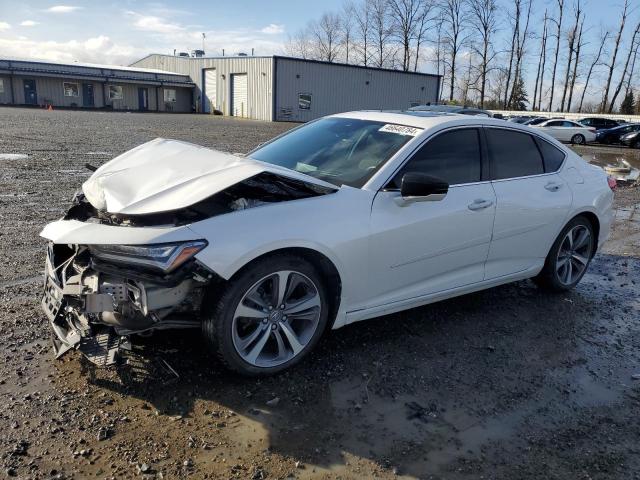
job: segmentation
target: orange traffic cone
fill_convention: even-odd
[[[49,111],[53,111],[53,108],[51,104],[49,104],[47,110]]]

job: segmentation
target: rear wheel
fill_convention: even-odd
[[[592,224],[585,216],[578,216],[568,223],[554,243],[547,257],[542,272],[533,280],[540,286],[555,291],[566,291],[576,286],[585,273],[593,255],[596,241]]]
[[[249,376],[273,374],[293,366],[309,353],[319,340],[327,324],[329,311],[324,280],[312,264],[300,257],[279,255],[258,261],[247,268],[231,281],[226,290],[204,319],[203,326],[205,336],[224,364],[236,372]]]
[[[584,145],[586,142],[584,135],[580,134],[575,134],[571,139],[571,143],[573,144]]]

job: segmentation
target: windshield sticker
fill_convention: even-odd
[[[386,132],[400,134],[400,135],[415,136],[419,134],[423,129],[408,126],[393,124],[386,124],[378,130],[381,132]]]

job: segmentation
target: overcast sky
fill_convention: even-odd
[[[13,0],[0,0],[0,57],[14,57],[63,61],[75,61],[126,65],[150,53],[173,53],[174,49],[186,51],[202,47],[202,32],[206,34],[205,49],[208,55],[221,55],[223,47],[227,55],[244,52],[249,54],[254,47],[256,55],[281,54],[288,35],[303,27],[310,20],[319,17],[324,11],[341,9],[342,0],[230,0],[165,2],[143,2],[128,0],[58,3],[49,1]],[[620,0],[582,0],[586,5],[589,43],[586,47],[585,58],[597,45],[599,32],[602,26],[614,31],[619,25]],[[527,66],[527,82],[535,76],[536,56],[539,47],[536,40],[531,40]],[[534,23],[539,26],[546,6],[555,5],[555,0],[534,0]],[[637,19],[640,7],[630,19],[627,30],[631,30]],[[433,64],[424,64],[424,70],[433,71]],[[501,28],[501,35],[508,36],[508,28]],[[572,16],[571,5],[573,0],[568,0],[569,8],[568,17]],[[564,64],[559,63],[559,73],[564,71]],[[498,43],[504,44],[509,39],[501,38]]]

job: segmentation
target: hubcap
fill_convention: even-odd
[[[235,311],[232,326],[232,340],[237,353],[249,364],[259,367],[272,367],[287,362],[302,352],[317,330],[321,312],[321,304],[318,288],[307,276],[295,271],[279,271],[262,278],[245,292]]]
[[[583,274],[586,269],[590,259],[592,248],[592,238],[589,229],[583,225],[578,225],[573,228],[567,233],[560,246],[556,262],[556,270],[558,278],[563,285],[570,285],[577,281]]]

